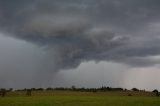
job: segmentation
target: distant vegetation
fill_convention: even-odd
[[[32,88],[29,90],[36,91],[51,91],[55,90],[68,91],[77,91],[86,92],[90,92],[105,91],[122,91],[127,89],[119,88],[114,88],[108,87],[94,88],[77,88],[74,86],[70,87],[72,88],[57,87],[59,88],[52,88],[50,87],[45,89],[43,88]],[[19,89],[15,91],[26,91],[30,89],[25,89],[27,88],[23,89]]]
[[[103,87],[97,88],[78,88],[74,86],[68,88],[61,87],[57,88],[50,88],[52,87],[47,88],[43,88],[19,89],[15,90],[11,89],[0,89],[0,96],[1,94],[0,101],[0,106],[160,106],[160,100],[159,93],[156,89],[151,92],[151,91],[140,90],[136,88],[132,88],[131,90],[120,88]]]
[[[131,90],[121,88],[117,88],[107,87],[103,86],[99,88],[78,88],[74,86],[73,86],[69,88],[60,87],[56,88],[49,87],[44,89],[45,88],[34,88],[26,89],[28,88],[13,90],[13,88],[7,89],[3,89],[5,88],[0,89],[0,96],[5,97],[6,95],[7,94],[11,92],[25,92],[25,95],[28,96],[32,96],[32,92],[43,92],[41,93],[49,91],[51,92],[54,91],[66,91],[75,92],[73,91],[78,92],[94,92],[92,93],[101,92],[122,92],[124,94],[128,94],[126,95],[131,96],[135,94],[138,95],[139,93],[139,95],[143,94],[142,95],[146,93],[148,95],[149,92],[149,95],[155,96],[159,96],[160,94],[158,90],[156,89],[151,92],[143,90],[140,90],[136,88],[132,88]]]

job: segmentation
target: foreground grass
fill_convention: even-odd
[[[126,96],[32,96],[30,97],[10,97],[0,98],[0,106],[160,106],[160,98],[158,97],[140,97],[130,96],[132,97]]]

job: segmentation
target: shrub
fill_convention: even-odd
[[[136,88],[132,88],[132,91],[138,91],[140,90]]]

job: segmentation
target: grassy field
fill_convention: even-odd
[[[0,106],[160,106],[160,97],[156,97],[150,93],[144,92],[146,93],[130,92],[95,92],[97,93],[89,92],[82,92],[64,91],[50,91],[46,92],[33,92],[33,95],[31,96],[25,96],[25,92],[12,92],[10,93],[5,97],[4,98],[0,97]],[[127,96],[128,93],[134,95],[132,96]]]

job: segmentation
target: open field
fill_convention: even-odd
[[[5,98],[0,97],[0,106],[160,106],[160,97],[155,97],[153,93],[147,92],[104,92],[95,92],[97,93],[89,92],[83,92],[65,91],[37,91],[32,93],[32,96],[27,96],[26,97],[25,92],[11,92],[7,94]],[[133,96],[128,96],[126,95],[130,94]]]
[[[160,106],[160,98],[154,97],[135,97],[117,96],[82,96],[35,96],[33,97],[13,97],[1,98],[0,101],[0,106]]]

